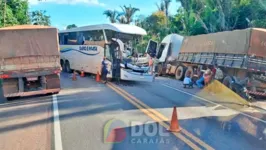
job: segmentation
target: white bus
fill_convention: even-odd
[[[64,71],[69,72],[75,70],[79,71],[83,70],[85,72],[95,74],[98,72],[101,73],[101,61],[105,55],[108,65],[109,72],[107,76],[109,78],[114,78],[123,80],[138,81],[146,81],[151,82],[154,80],[154,76],[148,73],[149,68],[146,66],[140,66],[136,65],[131,61],[134,59],[129,59],[132,54],[132,51],[134,51],[134,45],[142,36],[147,34],[145,30],[141,28],[134,25],[116,24],[103,24],[99,25],[94,25],[81,27],[60,31],[59,32],[60,51],[61,61],[61,65]]]

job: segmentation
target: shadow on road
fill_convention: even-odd
[[[122,109],[124,111],[135,110],[137,109],[104,85],[93,83],[91,81],[85,84],[81,84],[85,82],[63,82],[63,86],[74,85],[73,90],[77,90],[74,94],[70,94],[64,91],[60,94],[57,97],[60,110],[60,120],[66,120],[81,117],[86,117],[90,115],[109,113],[118,109]],[[192,119],[186,119],[180,121],[181,126],[188,130],[199,137],[204,139],[208,143],[214,143],[211,145],[219,145],[219,142],[227,141],[229,139],[241,140],[246,139],[246,142],[252,142],[255,147],[261,147],[266,145],[261,143],[266,143],[266,127],[265,123],[257,121],[251,118],[246,117],[242,115],[235,115],[237,116],[219,117],[207,117]],[[30,127],[53,122],[53,117],[49,117],[31,121],[20,123],[14,122],[8,125],[1,125],[1,124],[14,119],[14,117],[26,117],[30,114],[40,114],[45,112],[48,108],[52,110],[52,100],[51,96],[36,96],[38,97],[23,98],[16,101],[7,102],[0,105],[0,134],[20,129],[25,129]],[[148,149],[154,149],[153,146],[160,147],[163,149],[170,149],[167,145],[145,144],[140,145],[136,143],[132,146],[136,149],[145,147]],[[170,108],[174,105],[176,105],[176,98],[171,99],[166,99],[171,102],[169,105],[158,105],[152,108]],[[129,143],[114,143],[112,149],[125,149]],[[82,88],[90,87],[91,86],[97,87],[100,91],[79,91],[77,87]],[[182,149],[187,149],[186,145],[184,145],[175,139],[174,145]],[[265,120],[266,120],[266,116],[259,113],[252,113],[252,116]],[[163,94],[154,92],[158,98],[162,101],[168,93]],[[121,131],[114,130],[114,140],[119,135]],[[130,135],[131,127],[126,127],[125,130]],[[127,85],[135,86],[136,82],[132,82]],[[152,86],[152,85],[141,83],[141,86]],[[236,141],[235,145],[243,146]],[[132,143],[132,139],[127,139],[127,141]],[[184,100],[185,104],[190,102]],[[220,141],[215,141],[218,139],[224,139]],[[206,104],[198,104],[202,106]],[[220,135],[220,138],[215,137]],[[84,81],[84,79],[80,80]],[[227,143],[220,143],[223,144]]]
[[[121,124],[121,123],[117,125],[116,124],[119,120],[115,120],[112,125],[114,125],[108,128],[107,126],[106,126],[104,134],[105,134],[103,141],[112,144],[112,150],[122,150],[126,149],[128,150],[145,149],[149,150],[154,149],[172,149],[176,148],[184,150],[188,150],[191,149],[188,145],[179,139],[177,138],[163,127],[159,125],[160,124],[155,122],[153,123],[148,123],[140,125],[131,125],[124,127],[118,127],[122,125]]]

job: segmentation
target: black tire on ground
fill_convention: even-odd
[[[230,76],[226,76],[223,80],[223,84],[229,88],[232,89],[231,85],[232,81],[232,78]]]
[[[191,66],[189,66],[186,71],[185,73],[185,77],[189,72],[190,74],[191,79],[193,76],[194,70],[193,72],[193,67]]]
[[[69,61],[66,61],[65,64],[65,72],[70,73],[72,73],[72,70],[71,70]]]
[[[184,66],[178,66],[175,73],[175,78],[178,80],[183,80],[185,75],[186,69]]]
[[[21,98],[20,96],[15,96],[17,97],[7,97],[6,100],[9,101],[17,100]]]
[[[158,64],[158,76],[162,76],[163,74],[163,65],[162,64]]]
[[[49,93],[49,95],[59,94],[59,92],[52,92],[54,93]]]

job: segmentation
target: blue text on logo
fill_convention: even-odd
[[[81,46],[80,45],[79,50],[84,51],[97,51],[97,47],[95,46]]]

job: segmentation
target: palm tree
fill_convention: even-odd
[[[124,13],[122,12],[123,13],[119,13],[116,18],[117,21],[122,24],[127,24],[127,20]]]
[[[130,24],[133,20],[133,17],[137,11],[141,10],[139,9],[131,6],[131,5],[128,7],[124,5],[123,7],[121,6],[123,13],[124,16],[126,20],[126,24]]]
[[[113,10],[106,10],[106,12],[105,10],[103,14],[106,15],[107,19],[108,17],[111,23],[116,23],[117,15],[118,17],[118,12],[115,10],[111,11]]]
[[[172,0],[163,0],[165,10],[165,14],[168,19],[169,16],[169,9],[171,1]]]
[[[163,1],[160,1],[162,2],[158,4],[157,2],[156,5],[158,9],[158,11],[166,12],[165,11],[165,7]]]
[[[157,2],[156,5],[158,9],[158,11],[160,11],[164,12],[167,17],[169,17],[169,9],[171,1],[172,0],[162,0],[161,3],[158,4]]]

